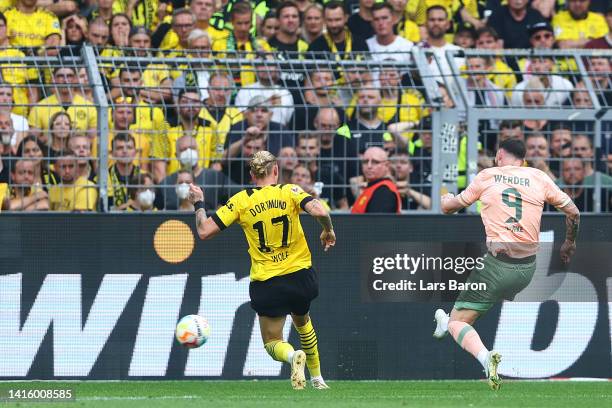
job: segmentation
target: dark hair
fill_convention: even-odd
[[[499,35],[496,30],[492,27],[488,26],[485,26],[475,31],[477,32],[475,32],[476,39],[480,38],[483,35],[488,34],[492,36],[495,40],[499,40]]]
[[[32,162],[32,160],[30,159],[25,158],[21,158],[11,162],[12,164],[10,167],[10,171],[12,174],[16,174],[16,168],[18,163],[28,162]]]
[[[389,10],[392,15],[394,13],[394,9],[393,8],[389,3],[385,2],[380,2],[382,3],[375,3],[372,8],[371,11],[372,14],[376,11],[380,10],[385,9]]]
[[[251,14],[254,12],[250,3],[246,1],[237,1],[233,6],[230,12],[230,20],[234,18],[236,15]]]
[[[131,19],[124,13],[117,13],[112,16],[108,25],[109,29],[109,45],[116,46],[118,45],[114,43],[114,40],[112,34],[112,27],[114,20],[120,17],[127,19],[130,28],[130,32],[133,26]]]
[[[143,172],[134,175],[129,178],[127,191],[129,198],[134,199],[136,198],[136,194],[139,189],[143,188],[144,183],[146,178],[150,179],[154,182],[153,178],[149,173]],[[154,189],[154,183],[150,188]]]
[[[334,10],[339,8],[342,9],[344,15],[348,14],[345,6],[343,2],[337,0],[333,0],[326,3],[325,4],[323,8],[324,12],[326,10]]]
[[[172,15],[172,20],[171,24],[174,24],[176,21],[176,17],[180,16],[181,15],[189,15],[192,19],[193,23],[195,24],[197,20],[197,18],[191,9],[186,7],[180,7],[182,8],[175,9]]]
[[[426,12],[426,16],[429,16],[430,12],[434,10],[440,10],[444,11],[448,20],[448,10],[443,6],[439,4],[437,4],[427,8]]]
[[[515,138],[511,138],[503,141],[499,143],[499,149],[502,149],[507,152],[514,156],[515,158],[523,160],[525,158],[526,152],[525,143],[521,140]]]
[[[112,141],[112,148],[114,149],[117,141],[120,141],[128,143],[128,142],[132,142],[133,145],[136,146],[136,142],[133,136],[128,132],[118,132],[114,137]]]
[[[290,8],[294,8],[298,11],[298,15],[300,19],[300,23],[301,21],[301,15],[300,10],[297,4],[290,0],[286,0],[288,1],[284,1],[277,7],[276,12],[277,18],[280,17],[281,13],[284,9]]]
[[[560,121],[554,121],[553,123],[552,121],[550,127],[551,131],[560,130],[567,130],[572,131],[574,130],[571,123],[570,122]]]
[[[272,18],[276,19],[277,17],[276,11],[273,9],[272,9],[268,11],[263,18],[262,22],[262,26],[268,19],[272,19]]]
[[[142,76],[143,72],[142,72],[140,67],[135,63],[127,63],[129,64],[124,64],[120,66],[119,73],[119,78],[125,73],[129,73],[138,72],[142,78]]]
[[[177,100],[180,100],[184,94],[189,93],[194,93],[198,95],[200,94],[198,88],[191,87],[187,87],[179,90],[178,96]]]
[[[43,155],[40,164],[41,175],[49,172],[49,159],[50,155],[49,151],[49,147],[41,142],[36,136],[30,134],[23,138],[20,142],[17,149],[16,156],[24,158],[23,154],[25,147],[26,142],[33,142],[37,144]]]
[[[57,72],[58,71],[62,69],[69,69],[76,75],[77,72],[75,67],[70,65],[69,66],[67,62],[61,62],[61,64],[53,68],[53,76],[55,76]]]
[[[128,38],[130,39],[134,36],[140,34],[144,34],[148,36],[149,38],[153,37],[151,32],[147,27],[143,26],[133,26],[130,31]]]
[[[68,118],[70,127],[70,130],[72,130],[74,126],[72,119],[66,111],[62,110],[55,113],[50,117],[49,122],[49,130],[51,131],[53,130],[53,126],[56,119],[61,116],[64,116]]]
[[[69,149],[66,149],[62,151],[61,155],[57,156],[54,161],[56,163],[62,160],[75,160],[76,162],[76,156],[73,151]]]
[[[517,127],[521,127],[522,129],[523,125],[522,122],[519,121],[505,120],[500,123],[500,130],[503,129],[513,129]]]
[[[474,40],[476,40],[477,36],[477,32],[473,26],[468,23],[463,23],[458,25],[455,34],[456,35],[460,33],[466,33]]]
[[[408,156],[409,160],[411,158],[410,153],[406,150],[398,150],[396,149],[389,153],[389,158],[391,159],[395,157],[402,156]]]
[[[7,24],[7,20],[5,15],[3,14],[5,13],[0,12],[0,20],[2,20],[3,21],[6,26]]]
[[[299,134],[297,140],[299,146],[299,140],[305,140],[316,139],[319,143],[320,145],[320,137],[319,133],[315,132],[303,132]]]

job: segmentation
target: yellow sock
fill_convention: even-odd
[[[307,357],[306,362],[311,377],[317,377],[321,375],[320,368],[320,362],[319,358],[317,337],[310,318],[309,321],[302,327],[296,327],[299,334],[302,349],[305,353]]]
[[[289,343],[279,340],[275,340],[263,345],[268,353],[274,360],[284,362],[289,362],[289,355],[295,350]]]

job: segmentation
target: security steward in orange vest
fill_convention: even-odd
[[[351,212],[355,214],[372,213],[399,213],[401,209],[401,200],[399,191],[393,182],[389,177],[390,169],[387,153],[381,147],[370,147],[364,152],[362,160],[362,169],[367,185],[355,201]]]

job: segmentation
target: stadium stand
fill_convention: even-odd
[[[390,1],[388,6],[373,1],[343,2],[249,2],[229,0],[224,6],[211,0],[161,2],[150,0],[135,2],[100,0],[82,3],[17,0],[0,3],[0,204],[3,210],[101,211],[190,210],[184,199],[184,183],[193,180],[207,189],[207,208],[213,209],[251,181],[245,164],[256,151],[266,149],[281,157],[282,183],[297,179],[306,191],[323,199],[332,210],[348,212],[366,184],[359,157],[368,147],[380,146],[390,155],[388,176],[399,187],[403,214],[415,211],[440,213],[440,193],[461,191],[480,169],[492,166],[496,145],[506,137],[523,138],[529,146],[526,164],[543,170],[565,190],[584,212],[612,212],[612,7],[568,0],[566,9],[537,9],[515,2]],[[530,48],[509,49],[508,43]],[[320,23],[324,32],[315,38]],[[478,204],[468,211],[479,212]]]

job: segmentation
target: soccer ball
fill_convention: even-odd
[[[187,315],[179,321],[176,327],[176,340],[182,345],[188,348],[197,348],[205,344],[210,334],[210,327],[206,319],[198,315]]]

